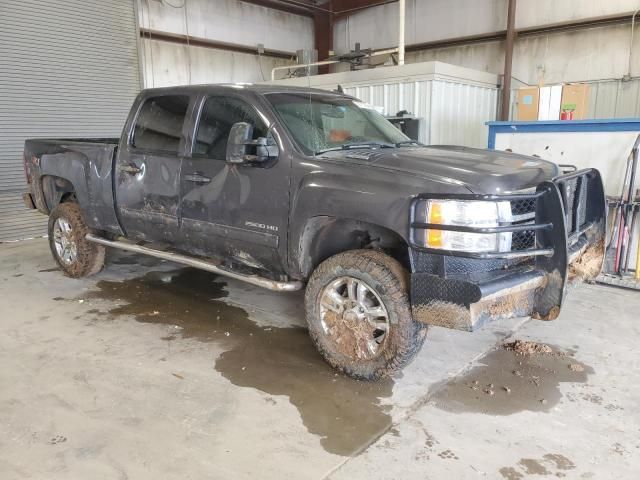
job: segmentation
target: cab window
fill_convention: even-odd
[[[137,117],[132,142],[132,146],[138,149],[153,151],[159,151],[178,154],[181,135],[189,103],[189,96],[183,95],[166,95],[164,96],[150,97],[144,103]]]
[[[241,100],[235,98],[216,96],[208,98],[203,107],[198,126],[192,153],[196,156],[203,156],[216,159],[225,159],[228,138],[232,125],[238,122],[245,122],[250,124],[254,127],[253,134],[253,139],[267,136],[267,127],[252,106]]]

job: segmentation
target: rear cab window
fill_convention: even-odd
[[[163,152],[174,154],[178,154],[183,126],[187,113],[190,97],[186,95],[165,95],[147,98],[137,116],[133,131],[131,146],[141,150]]]

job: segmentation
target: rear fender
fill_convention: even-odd
[[[64,150],[59,152],[43,154],[40,159],[41,179],[44,200],[49,212],[58,205],[65,194],[74,193],[78,203],[85,214],[90,210],[90,200],[87,188],[87,174],[86,170],[88,162],[87,156],[80,152],[69,150]]]
[[[76,191],[74,185],[69,180],[59,177],[51,175],[46,175],[41,178],[42,188],[42,197],[48,214],[59,204],[70,196],[76,196]]]
[[[43,154],[40,159],[40,169],[43,197],[46,208],[50,211],[68,195],[73,194],[83,213],[86,223],[90,228],[107,231],[118,234],[122,234],[115,212],[112,170],[115,146],[111,145],[98,145],[88,144],[61,148],[59,152]]]

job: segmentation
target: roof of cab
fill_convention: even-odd
[[[282,93],[312,93],[328,95],[347,96],[336,92],[314,88],[301,87],[282,85],[259,84],[243,83],[224,83],[222,84],[204,84],[190,85],[174,86],[144,89],[142,92],[149,93],[196,93],[205,92],[208,90],[214,90],[227,89],[237,91],[248,91],[261,94]]]

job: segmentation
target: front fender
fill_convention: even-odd
[[[305,247],[308,243],[309,236],[318,231],[331,219],[344,220],[351,225],[366,224],[391,232],[408,244],[411,201],[416,195],[425,191],[451,191],[451,185],[443,185],[418,177],[406,177],[380,169],[357,167],[363,174],[355,177],[353,166],[341,166],[331,165],[327,168],[316,170],[302,176],[292,196],[292,206],[290,211],[289,268],[292,275],[301,278],[306,276],[308,269],[308,251]]]

